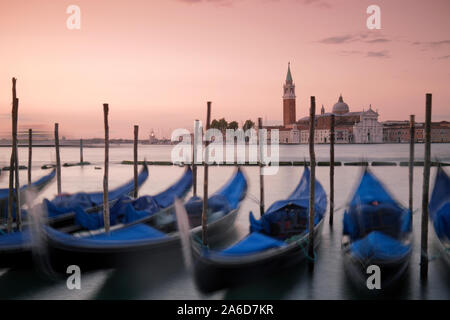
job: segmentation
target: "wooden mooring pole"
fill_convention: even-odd
[[[29,129],[28,132],[28,177],[27,175],[28,181],[28,186],[31,187],[32,181],[32,175],[31,171],[32,163],[32,129]]]
[[[259,164],[260,186],[260,213],[261,217],[263,215],[265,210],[264,201],[264,179],[263,170],[264,166],[263,155],[263,143],[264,145],[262,130],[263,127],[262,122],[262,117],[258,118],[258,134],[259,156]]]
[[[333,225],[334,213],[334,166],[335,156],[334,152],[335,134],[335,115],[333,114],[331,115],[330,134],[330,212],[329,223],[331,227]]]
[[[314,149],[315,127],[315,97],[311,96],[310,118],[309,139],[310,168],[310,184],[309,189],[310,193],[309,204],[309,223],[308,246],[308,253],[309,257],[313,260],[314,256],[314,213],[315,209],[314,205],[315,195],[315,153]]]
[[[208,201],[208,173],[209,147],[208,149],[209,143],[208,130],[210,129],[211,115],[211,103],[209,100],[207,103],[207,116],[205,136],[205,145],[204,168],[204,181],[203,200],[202,223],[202,241],[204,246],[208,246],[207,233],[207,223]]]
[[[56,163],[57,183],[57,193],[60,194],[62,193],[61,180],[61,164],[60,157],[59,138],[59,124],[55,122],[54,131],[55,146],[56,154]]]
[[[12,212],[13,212],[14,192],[14,148],[12,147],[11,155],[10,159],[9,178],[9,184],[8,205],[8,212],[7,225],[7,229],[8,233],[12,232],[13,217]]]
[[[14,169],[15,174],[14,181],[15,189],[16,205],[15,209],[16,213],[16,223],[19,231],[23,230],[22,229],[21,202],[20,191],[19,170],[18,147],[18,141],[17,137],[18,127],[18,116],[19,100],[16,94],[16,80],[14,77],[13,82],[13,98],[14,100],[13,107],[15,111],[13,114],[13,118],[14,126],[13,128],[14,132],[13,137],[14,159]]]
[[[15,106],[14,123],[15,127],[14,140],[13,144],[14,146],[14,168],[15,176],[14,180],[15,184],[16,208],[15,206],[16,216],[16,222],[18,230],[22,231],[22,227],[21,204],[20,186],[19,175],[19,170],[18,147],[17,133],[18,127],[18,112],[19,100],[17,97],[15,100]]]
[[[19,164],[18,166],[17,143],[17,131],[18,109],[18,104],[19,102],[16,93],[16,78],[12,78],[12,96],[13,100],[12,107],[12,146],[10,162],[9,179],[9,186],[8,209],[8,222],[7,231],[11,233],[12,229],[13,218],[12,214],[14,199],[16,200],[16,214],[17,224],[20,230],[21,228],[20,196],[19,171],[18,173]]]
[[[198,142],[199,124],[199,120],[195,120],[194,127],[193,139],[192,162],[193,182],[193,196],[196,197],[197,195],[197,154]]]
[[[109,205],[108,192],[109,158],[109,130],[108,117],[109,107],[107,103],[103,104],[104,118],[105,143],[104,147],[105,149],[104,175],[103,182],[103,214],[105,230],[108,233],[110,229],[110,218]]]
[[[83,164],[84,163],[83,150],[83,139],[80,139],[80,164]]]
[[[138,196],[138,139],[139,127],[138,125],[134,125],[134,195],[133,193],[134,198],[137,198]]]
[[[421,259],[420,263],[421,267],[421,278],[424,279],[427,277],[428,271],[428,215],[429,191],[430,169],[431,143],[431,125],[432,103],[432,96],[430,93],[426,93],[426,105],[425,128],[425,149],[424,160],[423,181],[422,204],[421,238]]]
[[[415,115],[410,115],[410,139],[409,160],[409,209],[411,213],[411,217],[412,217],[413,209],[413,192],[414,170],[414,165],[415,133]]]

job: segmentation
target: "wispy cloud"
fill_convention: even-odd
[[[328,44],[341,44],[353,42],[358,42],[371,44],[384,43],[391,42],[391,40],[385,37],[383,37],[378,34],[375,35],[371,33],[360,33],[356,34],[347,34],[329,37],[319,40],[319,43]]]
[[[219,6],[230,6],[237,2],[244,1],[242,0],[177,0],[178,2],[182,2],[190,4],[209,3],[215,4]],[[331,8],[331,4],[329,2],[322,0],[297,0],[298,4],[313,6],[321,8]],[[278,0],[259,0],[262,2],[276,2],[280,0]]]
[[[331,8],[331,4],[328,2],[321,0],[300,0],[299,2],[306,5],[311,5],[323,8]]]
[[[450,55],[446,55],[442,56],[436,58],[440,60],[450,59]]]
[[[206,3],[210,3],[215,4],[219,6],[231,6],[231,5],[240,0],[177,0],[177,1],[186,3],[191,4]]]
[[[370,51],[350,50],[342,50],[337,53],[343,56],[358,56],[370,58],[389,58],[390,56],[389,52],[388,50],[374,51]]]
[[[376,39],[366,41],[366,43],[384,43],[392,41],[386,38],[378,38]]]
[[[355,40],[354,36],[350,35],[344,35],[342,36],[336,36],[325,38],[319,41],[320,43],[327,44],[340,44],[355,41]]]
[[[450,40],[441,40],[437,41],[418,41],[410,42],[414,45],[429,47],[434,48],[441,47],[445,46],[450,45]]]
[[[347,56],[354,55],[360,55],[364,54],[364,52],[356,50],[342,50],[338,52],[339,54]]]
[[[380,58],[388,58],[390,57],[389,52],[390,51],[384,50],[380,51],[368,51],[367,53],[367,57]]]

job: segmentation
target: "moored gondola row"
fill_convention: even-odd
[[[123,267],[135,263],[147,265],[150,269],[154,260],[172,262],[187,254],[193,261],[192,274],[198,289],[206,293],[235,287],[280,272],[305,260],[314,262],[328,205],[326,190],[315,177],[314,138],[310,142],[310,162],[305,164],[299,184],[286,199],[276,201],[264,212],[263,162],[260,158],[260,219],[249,213],[249,233],[242,239],[223,249],[216,249],[210,240],[225,238],[233,227],[242,202],[247,195],[248,181],[243,169],[238,166],[229,181],[213,194],[208,194],[208,151],[205,152],[203,198],[194,195],[184,202],[183,211],[176,203],[186,196],[196,181],[196,168],[187,166],[181,178],[165,190],[155,195],[138,196],[138,189],[150,176],[145,160],[141,172],[137,175],[137,128],[135,134],[134,179],[113,190],[108,190],[109,139],[108,104],[104,104],[105,116],[105,163],[104,190],[99,192],[67,194],[61,192],[61,171],[59,159],[52,173],[27,186],[0,190],[0,267],[27,267],[35,265],[64,273],[69,265],[76,265],[83,270]],[[360,180],[346,207],[343,217],[342,255],[346,271],[358,287],[366,287],[368,267],[375,266],[381,270],[383,289],[392,286],[403,276],[409,265],[412,252],[412,211],[403,207],[365,164]],[[430,203],[426,202],[423,224],[428,225],[428,212],[445,261],[450,262],[450,179],[443,169],[439,166]],[[33,194],[40,191],[52,181],[56,174],[58,182],[58,195],[52,200],[45,199],[32,207]],[[315,98],[311,97],[310,136],[314,137]],[[207,130],[210,122],[211,104],[208,101]],[[189,223],[187,231],[179,225],[181,219]],[[429,176],[430,159],[427,155],[425,165]],[[14,149],[10,167],[18,168],[18,163],[13,161]],[[421,254],[422,259],[426,258],[424,243]],[[58,141],[58,125],[55,129],[55,141]],[[409,166],[414,166],[414,159],[410,158]],[[17,223],[12,226],[11,219],[16,219]],[[428,239],[425,231],[423,238]]]
[[[163,192],[152,196],[130,197],[134,190],[133,180],[109,192],[111,209],[110,223],[112,229],[108,234],[104,228],[102,217],[102,192],[80,193],[58,196],[51,200],[45,200],[36,206],[45,213],[46,223],[40,226],[47,249],[45,255],[54,270],[65,271],[68,265],[76,264],[83,270],[126,266],[132,262],[156,259],[169,259],[182,256],[181,247],[173,200],[186,196],[192,186],[192,170],[187,166],[181,178]],[[251,211],[249,217],[250,227],[248,236],[223,249],[217,249],[201,244],[201,232],[202,198],[192,197],[184,203],[191,229],[190,240],[194,265],[193,276],[199,290],[207,292],[236,287],[280,272],[294,265],[314,258],[307,255],[310,170],[306,166],[297,187],[286,199],[274,202],[258,220]],[[408,266],[412,252],[411,237],[412,233],[411,212],[392,197],[383,184],[368,168],[363,168],[359,183],[344,212],[343,223],[342,253],[345,269],[352,281],[360,287],[366,287],[367,268],[372,265],[380,267],[382,276],[382,288],[388,288],[401,278]],[[234,224],[242,201],[246,196],[248,182],[242,168],[238,168],[228,182],[208,198],[208,237],[224,237]],[[430,219],[444,259],[449,263],[450,209],[450,179],[443,168],[438,168],[430,202]],[[7,233],[4,227],[0,236],[0,267],[27,267],[33,264],[33,237],[27,210],[21,209],[25,219],[24,230]],[[315,187],[314,246],[318,247],[327,207],[327,195],[320,182],[316,181]],[[139,187],[147,180],[148,170],[145,165],[138,177]],[[54,177],[54,172],[49,176],[41,178],[42,183]]]

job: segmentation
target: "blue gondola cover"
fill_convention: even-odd
[[[359,184],[344,215],[343,221],[344,229],[343,233],[350,237],[350,251],[356,257],[365,261],[376,260],[381,260],[385,261],[401,259],[411,252],[411,244],[403,244],[403,240],[412,232],[412,222],[411,213],[408,209],[404,208],[388,193],[386,189],[381,183],[369,170],[365,170],[362,176]]]
[[[133,200],[131,197],[124,195],[110,208],[110,225],[114,225],[118,223],[129,223],[151,215],[171,205],[176,197],[181,198],[192,187],[192,172],[190,168],[188,168],[180,179],[173,185],[162,192],[154,196],[143,196]],[[94,230],[104,227],[103,213],[101,212],[87,213],[79,206],[72,209],[76,212],[75,217],[75,222],[79,225],[89,230]],[[169,199],[172,199],[170,203]]]
[[[67,247],[90,248],[94,247],[99,248],[105,248],[119,246],[129,246],[147,244],[153,244],[169,236],[165,233],[144,223],[137,223],[114,230],[109,233],[104,232],[94,235],[89,235],[76,236],[60,232],[50,227],[46,227],[46,231],[49,237],[54,241],[63,244]],[[152,197],[146,197],[141,200],[131,200],[124,197],[111,209],[111,216],[115,215],[115,218],[126,219],[120,222],[133,221],[144,215],[148,216],[153,209],[159,211],[162,205],[168,206],[171,205],[176,197],[180,197],[188,191],[192,184],[192,173],[189,168],[183,177],[174,185],[170,188],[156,196]],[[240,168],[224,187],[214,194],[221,197],[225,197],[228,201],[227,208],[240,205],[235,203],[236,199],[241,200],[246,192],[247,182]],[[171,198],[172,202],[166,201]]]
[[[307,166],[304,171],[299,183],[293,193],[285,200],[278,201],[271,205],[269,208],[258,221],[251,211],[249,215],[250,223],[250,234],[239,242],[220,252],[204,251],[204,255],[220,255],[224,256],[243,255],[248,255],[264,251],[273,248],[278,248],[287,245],[285,241],[286,236],[281,236],[274,233],[273,225],[284,225],[289,230],[281,230],[281,235],[286,235],[288,231],[290,235],[307,233],[307,226],[309,206],[309,190],[310,172]],[[315,182],[315,224],[319,223],[324,217],[327,205],[326,193],[319,181]],[[303,223],[298,223],[300,219]],[[298,231],[295,226],[299,227]]]
[[[429,205],[430,218],[432,222],[437,235],[440,239],[445,240],[450,240],[450,178],[443,169],[439,166],[437,173]]]
[[[285,200],[277,201],[271,205],[261,218],[260,220],[255,219],[252,213],[250,213],[250,230],[252,231],[263,232],[268,235],[273,234],[273,228],[275,224],[281,227],[280,233],[284,233],[284,229],[292,229],[301,222],[299,219],[305,221],[301,225],[307,224],[309,220],[309,191],[310,171],[306,166],[299,183],[293,193]],[[324,217],[327,205],[326,193],[319,181],[316,181],[315,186],[315,198],[314,207],[315,211],[314,220],[314,224],[317,225]]]

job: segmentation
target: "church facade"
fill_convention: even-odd
[[[344,102],[342,95],[340,95],[338,100],[330,112],[326,113],[323,105],[320,114],[316,114],[315,127],[315,135],[314,139],[315,143],[329,143],[330,133],[331,116],[334,114],[335,118],[335,143],[383,143],[383,126],[378,120],[379,113],[373,110],[371,104],[367,110],[351,112],[348,104]],[[296,103],[295,86],[289,64],[285,83],[283,86],[283,126],[265,126],[268,131],[268,137],[270,140],[270,131],[274,129],[279,130],[279,141],[283,144],[288,144],[309,143],[309,116],[296,120]]]

